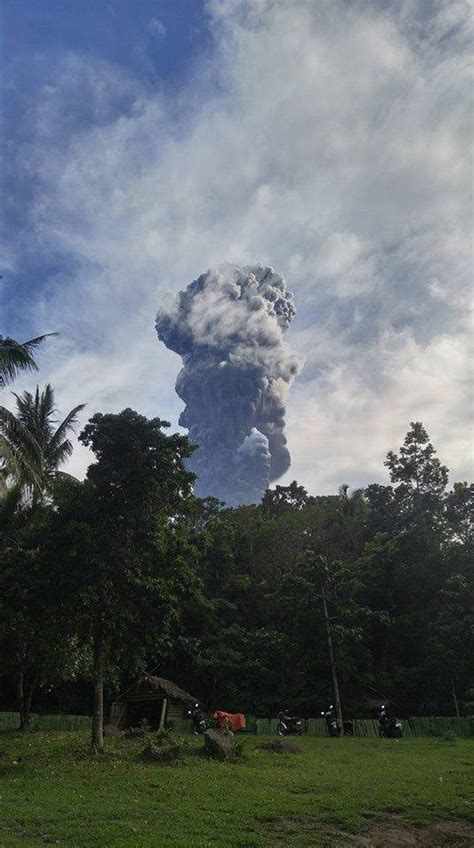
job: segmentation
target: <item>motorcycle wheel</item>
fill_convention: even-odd
[[[279,736],[284,736],[285,734],[285,729],[282,723],[280,722],[277,727],[277,732]]]

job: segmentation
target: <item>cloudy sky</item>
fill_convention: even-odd
[[[183,404],[173,390],[181,360],[157,341],[153,319],[160,303],[208,268],[226,260],[246,264],[261,260],[284,274],[299,310],[286,338],[307,362],[288,395],[287,430],[293,465],[283,481],[295,478],[314,493],[332,493],[342,481],[354,486],[385,479],[383,462],[386,451],[400,444],[411,420],[422,420],[454,480],[470,477],[472,389],[468,350],[472,272],[471,94],[469,72],[472,7],[466,0],[72,0],[3,0],[1,13],[3,185],[1,331],[22,338],[54,329],[61,333],[41,350],[39,380],[54,384],[61,412],[87,402],[87,415],[129,407],[176,422]],[[79,446],[68,469],[82,476],[90,456]],[[14,388],[30,387],[36,380],[21,378]]]

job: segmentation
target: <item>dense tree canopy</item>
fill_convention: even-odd
[[[209,709],[223,708],[267,715],[282,707],[315,716],[333,699],[335,668],[345,715],[371,715],[379,700],[389,701],[400,714],[447,714],[471,710],[474,648],[474,595],[472,511],[473,487],[460,481],[447,492],[447,469],[441,464],[422,424],[413,422],[400,451],[387,454],[390,485],[373,484],[354,492],[344,483],[334,496],[311,496],[295,482],[267,492],[260,505],[226,509],[215,500],[200,501],[192,495],[193,476],[185,467],[192,450],[186,436],[166,434],[168,423],[125,410],[118,415],[94,415],[79,437],[96,454],[84,482],[55,479],[49,501],[24,507],[16,489],[0,502],[0,545],[4,566],[0,579],[0,634],[5,706],[14,704],[15,690],[24,714],[33,687],[42,706],[91,709],[90,682],[95,684],[95,744],[100,748],[102,704],[144,672],[154,667],[200,697]]]

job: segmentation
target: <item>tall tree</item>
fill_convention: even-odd
[[[411,422],[410,427],[398,454],[390,450],[384,465],[389,469],[391,483],[399,483],[395,490],[395,496],[399,506],[409,522],[423,520],[434,523],[443,511],[443,498],[448,480],[448,470],[436,456],[436,452],[429,439],[429,435],[421,422]]]
[[[75,599],[92,640],[94,673],[94,703],[92,745],[97,750],[103,747],[104,679],[108,657],[126,647],[129,670],[133,667],[136,657],[143,657],[148,642],[156,648],[166,640],[179,618],[183,598],[194,591],[197,582],[190,564],[196,555],[181,528],[180,518],[185,514],[192,497],[193,475],[185,468],[185,461],[193,451],[186,437],[176,434],[168,436],[164,431],[170,424],[157,418],[150,420],[129,409],[117,415],[94,415],[80,435],[80,440],[95,453],[97,461],[89,466],[85,484],[65,486],[59,495],[57,519],[58,524],[56,561],[61,561],[60,550],[65,550],[74,569],[64,575],[65,595],[69,589]]]
[[[295,480],[287,486],[276,485],[274,489],[267,489],[262,500],[262,505],[263,509],[273,516],[289,510],[300,510],[314,502],[314,498],[308,494],[303,486],[298,485]]]

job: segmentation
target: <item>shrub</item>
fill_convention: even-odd
[[[125,738],[138,738],[147,736],[151,732],[151,728],[148,721],[145,719],[143,719],[139,726],[133,727],[128,728],[125,732]]]
[[[141,758],[146,761],[164,764],[170,764],[177,763],[181,758],[185,742],[182,738],[175,736],[168,731],[163,731],[156,734],[153,740],[149,739],[141,753]]]
[[[441,735],[442,740],[452,745],[456,745],[458,740],[458,739],[454,731],[450,730],[449,730],[444,733]]]

